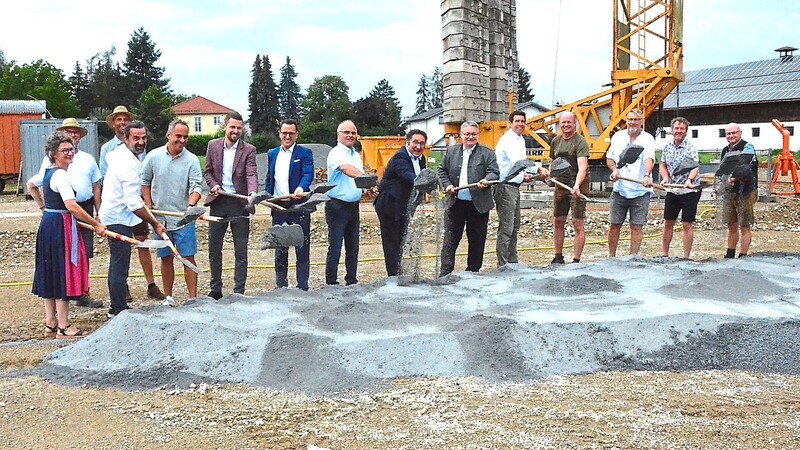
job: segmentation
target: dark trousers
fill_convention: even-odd
[[[247,248],[250,228],[250,221],[241,201],[234,198],[220,196],[210,204],[210,215],[224,218],[237,217],[241,218],[236,220],[219,222],[208,222],[208,239],[210,274],[210,290],[222,294],[223,285],[222,278],[222,251],[225,235],[229,225],[233,236],[235,265],[234,274],[234,293],[244,294],[247,276],[248,256]]]
[[[454,204],[444,212],[444,235],[442,247],[440,277],[451,273],[455,266],[455,254],[466,227],[468,243],[468,254],[466,271],[478,272],[482,264],[488,225],[489,213],[481,213],[477,211],[472,201],[456,200]]]
[[[291,224],[298,224],[303,228],[304,242],[303,246],[295,247],[296,262],[296,270],[297,288],[308,291],[309,287],[308,284],[310,269],[310,212],[292,213],[281,212],[273,210],[271,213],[272,217],[272,225]],[[288,248],[277,248],[275,251],[275,261],[276,287],[288,287]]]
[[[108,239],[110,253],[108,275],[107,281],[110,298],[111,310],[116,313],[128,308],[126,299],[127,291],[127,281],[129,273],[132,248],[130,244],[111,238]],[[112,231],[124,236],[133,237],[133,228],[128,226],[117,224],[112,224],[107,226],[108,231]]]
[[[378,212],[378,217],[380,224],[381,236],[385,265],[388,276],[400,275],[403,250],[403,243],[406,231],[408,220],[407,216],[396,218]]]
[[[357,271],[359,247],[359,229],[360,225],[359,202],[346,202],[335,199],[331,199],[325,204],[326,221],[328,229],[328,247],[325,272],[326,284],[338,284],[338,267],[343,241],[345,249],[345,281],[347,285],[357,283]]]

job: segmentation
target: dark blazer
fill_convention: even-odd
[[[247,195],[251,192],[258,192],[258,187],[256,157],[256,147],[239,139],[234,158],[232,179],[236,194]],[[223,166],[223,149],[224,137],[209,141],[207,149],[205,167],[203,177],[208,187],[212,188],[216,185],[222,186]],[[205,205],[211,204],[219,196],[208,194],[206,198]]]
[[[386,217],[398,219],[405,217],[407,210],[407,204],[413,189],[413,184],[416,177],[411,157],[405,145],[393,155],[387,165],[378,188],[379,193],[374,202],[376,212]],[[426,159],[423,154],[419,159],[420,169],[426,169]]]
[[[289,165],[289,189],[291,194],[300,186],[305,192],[309,191],[312,182],[314,178],[314,172],[313,153],[307,148],[295,144],[292,153]],[[265,191],[269,194],[274,195],[275,185],[275,166],[280,146],[279,146],[268,151],[268,172],[265,181]]]
[[[499,179],[499,169],[494,151],[488,147],[478,144],[473,150],[468,163],[467,184],[475,183],[483,179],[490,181]],[[455,187],[459,187],[463,150],[463,144],[448,146],[437,172],[440,184],[445,188],[451,185]],[[494,207],[494,203],[491,188],[482,189],[477,188],[470,188],[470,192],[475,208],[481,213],[486,213]],[[445,209],[453,206],[457,198],[455,195],[444,195]]]

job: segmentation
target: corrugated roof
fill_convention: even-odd
[[[46,101],[22,100],[0,100],[0,114],[44,114],[46,111]]]
[[[196,96],[190,99],[173,106],[173,110],[177,115],[194,114],[226,114],[230,112],[234,112],[234,110],[200,96]]]
[[[749,103],[775,102],[800,99],[800,57],[787,57],[685,72],[686,80],[666,98],[663,105],[665,109],[676,109],[678,100],[681,108],[687,108]]]

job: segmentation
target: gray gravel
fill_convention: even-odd
[[[371,285],[333,286],[312,293],[282,288],[262,297],[228,296],[219,301],[201,299],[178,308],[156,307],[126,311],[86,338],[52,353],[38,371],[49,379],[73,385],[87,384],[125,389],[149,389],[203,382],[240,383],[311,394],[368,390],[395,378],[476,376],[490,382],[533,380],[549,376],[615,370],[667,370],[738,369],[789,374],[800,373],[800,279],[800,255],[764,254],[743,259],[697,262],[666,258],[647,259],[626,257],[585,264],[567,264],[538,269],[514,264],[490,273],[455,273],[443,279],[401,286],[394,277]]]

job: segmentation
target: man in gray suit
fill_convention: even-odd
[[[445,187],[444,239],[442,247],[440,276],[446,275],[454,271],[456,250],[461,240],[466,225],[468,244],[467,271],[478,272],[482,266],[489,215],[489,211],[494,207],[489,181],[499,179],[499,170],[494,151],[487,147],[478,144],[478,123],[468,120],[462,124],[460,129],[462,144],[449,146],[445,155],[438,169],[438,177],[441,185]],[[476,182],[478,186],[456,190],[456,187],[464,186]]]

